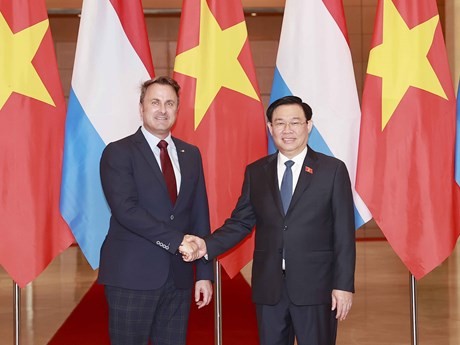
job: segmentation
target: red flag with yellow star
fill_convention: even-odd
[[[65,103],[56,63],[53,43],[50,31],[45,4],[43,0],[0,0],[0,184],[0,264],[22,288],[41,273],[54,257],[69,246],[73,241],[73,237],[60,215],[59,206],[63,141],[64,137]]]
[[[357,189],[392,247],[410,271],[418,280],[443,262],[452,252],[460,232],[459,211],[453,204],[459,192],[454,182],[455,99],[441,26],[435,0],[407,0],[401,1],[379,0],[363,97],[357,181]]]
[[[248,39],[246,25],[240,0],[184,0],[183,4],[178,44],[174,70],[174,77],[182,87],[179,114],[173,131],[174,135],[198,146],[202,153],[210,210],[211,227],[215,229],[220,226],[231,213],[240,194],[246,165],[267,154],[266,128],[264,112],[260,97]],[[220,262],[228,274],[233,277],[252,259],[253,249],[253,237],[251,236],[234,249],[220,258]]]

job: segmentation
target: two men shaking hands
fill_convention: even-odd
[[[278,151],[247,165],[241,194],[231,215],[222,226],[209,235],[199,236],[185,235],[179,248],[184,261],[188,262],[203,258],[210,261],[229,250],[249,236],[256,225],[251,281],[252,299],[255,304],[261,345],[294,344],[294,335],[299,344],[315,344],[332,345],[336,344],[337,322],[346,319],[353,303],[355,265],[356,256],[353,199],[350,179],[346,166],[342,161],[315,151],[306,144],[313,127],[312,109],[297,96],[286,96],[273,102],[267,110],[268,128]]]

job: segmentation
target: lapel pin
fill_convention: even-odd
[[[311,167],[307,166],[305,166],[305,171],[310,174],[313,174],[313,169]]]
[[[186,151],[183,149],[181,149],[180,152],[184,153]]]

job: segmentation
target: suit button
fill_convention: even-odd
[[[283,229],[285,232],[288,228],[288,226],[286,225],[284,225]]]
[[[170,220],[174,220],[175,216],[174,218],[174,215],[170,215]]]

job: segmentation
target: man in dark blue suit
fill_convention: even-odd
[[[247,166],[241,195],[231,216],[224,225],[203,240],[190,236],[185,239],[197,244],[199,248],[199,256],[206,255],[209,261],[234,246],[249,234],[256,224],[252,274],[252,298],[256,306],[260,341],[261,345],[291,345],[293,331],[299,345],[332,345],[336,343],[337,320],[345,320],[351,307],[354,289],[355,255],[355,236],[353,203],[350,179],[345,164],[338,159],[316,152],[307,145],[312,126],[312,109],[298,97],[286,96],[272,103],[267,110],[268,126],[278,151]],[[184,260],[190,260],[187,253],[184,247]]]
[[[183,261],[178,249],[191,250],[191,245],[183,241],[186,232],[205,237],[210,233],[208,204],[200,152],[198,148],[171,136],[170,131],[175,122],[179,103],[179,84],[168,76],[146,81],[142,86],[140,98],[140,112],[143,124],[134,134],[108,145],[103,152],[100,164],[101,179],[104,192],[112,213],[108,234],[102,246],[98,282],[104,285],[109,308],[109,331],[112,345],[146,345],[149,340],[155,345],[180,345],[185,343],[194,277],[192,264]],[[212,295],[213,267],[197,261],[196,268],[195,301],[200,308],[210,303]]]

